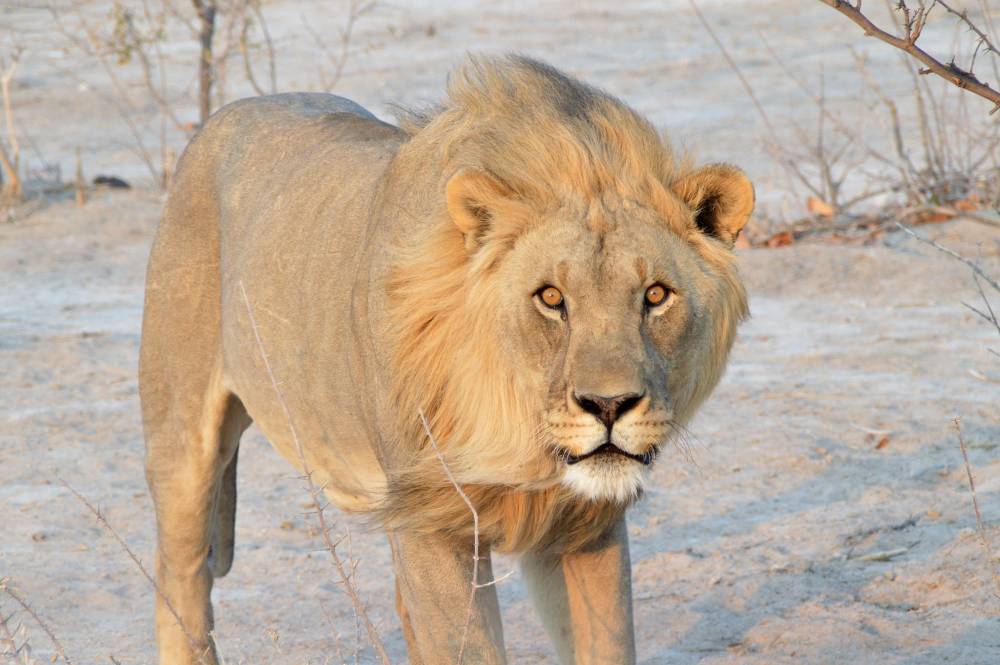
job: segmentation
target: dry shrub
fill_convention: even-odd
[[[813,106],[805,121],[790,117],[788,132],[779,134],[752,87],[693,1],[689,0],[700,20],[740,79],[767,128],[766,147],[784,173],[786,193],[800,204],[789,212],[765,208],[747,233],[752,243],[776,246],[808,234],[833,233],[847,239],[867,240],[883,232],[896,218],[919,224],[963,215],[983,223],[1000,227],[1000,219],[986,212],[1000,207],[1000,123],[993,114],[1000,94],[973,74],[977,64],[1000,78],[1000,64],[993,16],[985,1],[974,18],[938,0],[909,7],[905,2],[885,3],[900,38],[876,28],[861,11],[861,3],[827,2],[856,21],[868,21],[867,32],[900,49],[898,68],[876,77],[865,55],[855,52],[852,70],[860,91],[856,104],[835,110],[828,100],[823,69],[815,75],[789,65],[758,31],[758,38],[775,64]],[[917,46],[918,39],[931,21],[947,27],[949,21],[954,32],[951,56],[946,65]],[[912,55],[926,66],[918,69]]]

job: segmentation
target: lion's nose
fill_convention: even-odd
[[[574,392],[573,396],[577,403],[586,411],[596,416],[610,431],[614,422],[638,404],[644,395],[639,393],[627,393],[611,397],[589,394],[580,396]]]

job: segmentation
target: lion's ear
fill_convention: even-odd
[[[504,200],[511,197],[512,193],[509,188],[487,172],[473,169],[463,169],[450,178],[446,186],[445,198],[448,212],[457,228],[464,234],[467,249],[472,250],[480,244],[498,205]]]
[[[733,246],[740,232],[749,220],[754,207],[755,197],[753,185],[741,170],[725,164],[713,164],[697,170],[679,179],[671,189],[695,212],[694,223],[700,231],[721,241],[729,247]]]

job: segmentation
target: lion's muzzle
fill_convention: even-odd
[[[581,455],[565,454],[564,459],[567,465],[573,465],[590,458],[601,455],[620,455],[633,460],[647,466],[649,466],[655,458],[658,451],[656,446],[652,447],[642,454],[629,453],[609,441],[589,452]]]

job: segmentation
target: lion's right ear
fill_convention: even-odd
[[[736,168],[725,164],[712,164],[689,173],[673,185],[674,192],[695,212],[694,223],[699,231],[724,243],[727,247],[732,248],[740,232],[747,223],[754,208],[755,198],[753,185],[743,172]]]
[[[509,188],[487,172],[474,169],[463,169],[450,178],[446,186],[445,198],[448,212],[457,228],[463,233],[467,250],[471,251],[480,245],[498,206],[503,200],[511,198],[512,193]]]

